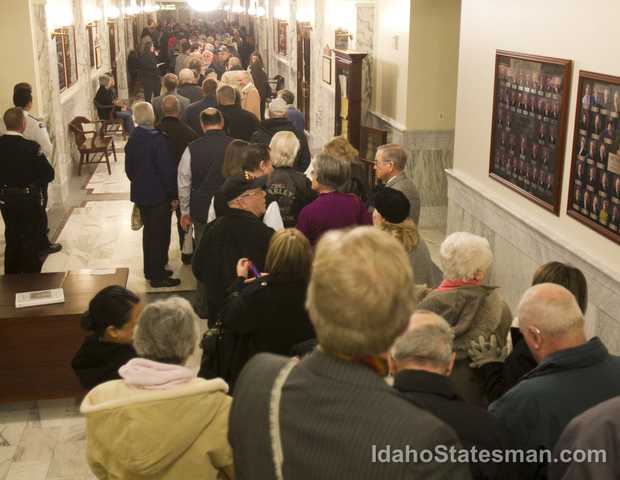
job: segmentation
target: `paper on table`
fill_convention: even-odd
[[[82,269],[78,271],[80,274],[99,275],[109,275],[114,274],[116,273],[116,269],[112,268],[97,268],[93,269]]]

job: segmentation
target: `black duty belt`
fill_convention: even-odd
[[[41,189],[38,187],[18,187],[0,186],[0,198],[15,197],[39,197],[41,194]]]

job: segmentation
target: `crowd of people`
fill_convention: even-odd
[[[100,115],[121,117],[128,135],[125,168],[143,225],[144,276],[155,288],[179,285],[167,268],[173,211],[176,215],[183,261],[191,264],[197,283],[195,306],[178,296],[147,303],[120,285],[105,288],[93,298],[81,321],[88,334],[71,364],[86,393],[80,410],[87,418],[87,460],[97,478],[283,479],[352,478],[549,479],[616,478],[616,439],[620,422],[620,358],[610,354],[599,337],[588,339],[585,332],[588,287],[581,270],[555,261],[540,266],[513,313],[501,295],[501,287],[488,284],[495,256],[486,238],[466,232],[448,234],[440,248],[441,269],[434,263],[419,229],[421,196],[406,170],[408,152],[397,143],[379,146],[373,165],[379,185],[370,185],[358,152],[343,136],[331,139],[311,161],[302,115],[291,106],[295,96],[283,89],[270,102],[260,58],[243,29],[195,22],[189,25],[151,23],[143,34],[132,79],[142,87],[145,97],[127,109],[110,94],[111,78],[103,75],[96,102]],[[36,145],[20,137],[26,127],[22,109],[10,109],[3,117],[8,133],[0,140],[30,155],[29,169],[13,167],[13,175],[34,175],[37,186],[52,180],[53,171]],[[602,449],[607,456],[594,459],[565,454]],[[41,191],[29,208],[41,216]],[[207,319],[208,332],[201,334],[201,319]],[[2,205],[2,215],[11,215],[11,206]],[[20,180],[23,189],[32,181]]]

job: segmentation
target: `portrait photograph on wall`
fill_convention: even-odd
[[[569,216],[592,228],[620,245],[620,130],[619,126],[620,112],[620,78],[591,72],[580,71],[570,178],[570,185],[567,212]]]
[[[564,149],[572,62],[568,60],[497,50],[496,56],[491,148],[489,170],[489,176],[559,216],[561,196]]]

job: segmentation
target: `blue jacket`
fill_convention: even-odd
[[[149,129],[142,127],[137,127],[132,132],[125,147],[125,171],[131,183],[130,200],[138,205],[151,206],[172,200],[177,197],[177,168],[167,138],[164,133],[156,129]]]
[[[516,448],[533,449],[542,448],[552,450],[563,430],[571,420],[588,409],[608,399],[620,395],[620,357],[611,355],[597,336],[582,345],[557,352],[546,358],[535,368],[529,372],[509,391],[489,406],[490,413],[496,417],[501,425],[511,433]],[[545,466],[530,465],[530,475],[523,478],[545,478]]]

